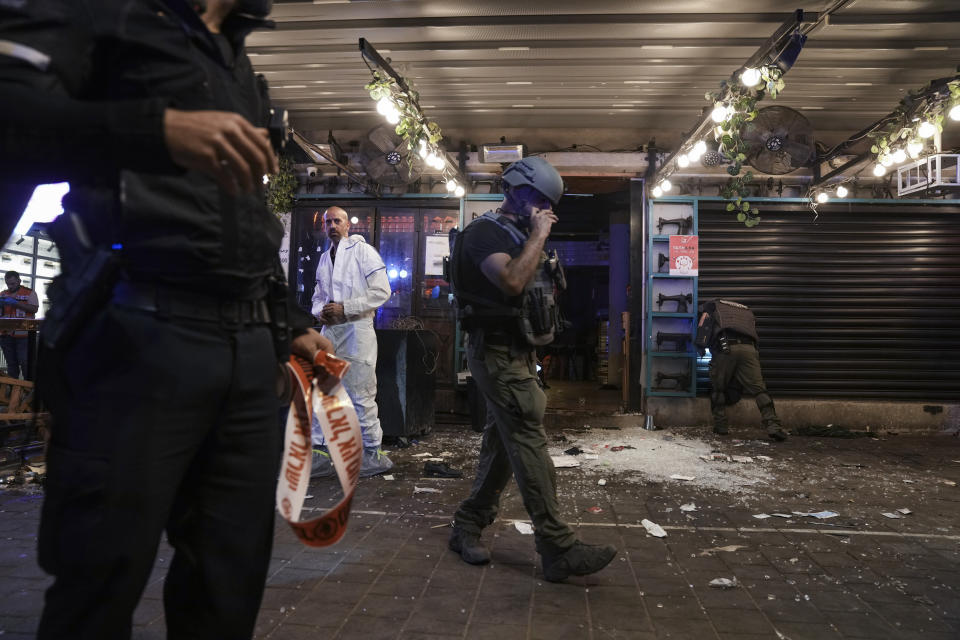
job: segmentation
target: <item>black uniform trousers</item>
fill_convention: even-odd
[[[110,305],[95,315],[65,354],[41,354],[42,392],[54,418],[48,457],[48,482],[39,535],[39,564],[56,578],[48,593],[37,637],[106,640],[130,638],[133,612],[154,568],[168,566],[164,592],[168,638],[230,639],[251,638],[263,592],[273,537],[275,490],[283,438],[277,421],[276,358],[267,325],[225,326],[220,323],[158,317],[152,313]],[[175,551],[172,562],[160,566],[155,560],[163,530]]]

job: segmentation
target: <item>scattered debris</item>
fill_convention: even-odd
[[[383,480],[387,481],[391,481],[395,480],[395,476],[391,474],[389,475],[383,475],[381,476]]]
[[[619,445],[617,446],[610,447],[610,451],[617,452],[625,450],[634,449],[636,448],[630,445]]]
[[[451,457],[455,455],[453,452],[447,451],[445,451],[438,454],[440,458],[447,457]]]
[[[463,475],[462,471],[450,467],[447,463],[434,461],[428,461],[424,463],[423,476],[427,477],[448,478],[461,478]]]
[[[606,479],[602,478],[598,480],[597,484],[600,486],[605,486],[607,483]]]
[[[727,589],[739,586],[735,577],[733,578],[716,578],[710,581],[709,584],[710,587]]]
[[[914,484],[915,482],[914,480],[904,479],[903,482],[909,484]]]
[[[735,456],[731,456],[733,461],[739,463],[753,463],[753,458],[749,456]]]
[[[414,494],[421,493],[442,493],[442,490],[436,488],[428,487],[424,487],[414,486]]]
[[[575,456],[585,452],[577,446],[574,446],[564,451],[564,454],[574,456]]]
[[[444,523],[442,524],[434,525],[429,528],[434,529],[442,528],[449,527],[453,526],[452,525],[451,523]]]
[[[909,515],[913,513],[910,509],[906,508],[898,508],[896,511],[904,515]]]
[[[704,550],[700,552],[699,556],[709,556],[716,552],[735,552],[739,550],[749,548],[744,545],[725,545],[727,546],[709,548]]]
[[[597,506],[592,506],[587,509],[588,512],[596,514],[600,513],[604,510],[601,507]]]
[[[584,460],[595,460],[599,459],[599,455],[595,454],[585,453],[583,456]]]
[[[954,481],[945,479],[941,479],[941,483],[945,485],[953,487],[957,486],[957,483]]]
[[[844,467],[857,468],[867,468],[867,465],[859,463],[840,463],[840,466]]]
[[[691,481],[695,480],[695,476],[691,476],[679,474],[672,474],[670,477],[671,479],[685,481]]]
[[[825,519],[835,517],[839,515],[838,513],[830,511],[822,511],[820,512],[792,512],[793,515],[804,517],[813,517],[819,519]]]
[[[893,519],[901,519],[903,516],[897,513],[883,512],[882,511],[882,515],[888,518]]]
[[[772,517],[768,514],[764,513],[759,513],[761,514],[753,514],[752,518],[753,517],[757,519],[766,519]]]
[[[555,468],[574,468],[580,466],[580,462],[571,456],[551,456]]]
[[[514,525],[517,531],[524,535],[531,535],[534,533],[534,529],[530,523],[519,521],[515,521]]]
[[[703,460],[709,462],[715,461],[719,461],[730,462],[731,458],[729,455],[721,453],[711,452],[710,454],[698,456]]]
[[[412,458],[413,457],[418,458],[424,458],[435,457],[432,453],[426,452],[422,452],[424,453],[413,454]]]
[[[857,438],[864,437],[877,438],[879,435],[871,431],[858,431],[849,429],[838,425],[829,424],[825,426],[813,426],[799,427],[794,429],[794,433],[799,436],[829,437],[850,438]]]
[[[666,537],[667,535],[666,531],[659,525],[647,519],[642,519],[641,522],[642,525],[650,535],[657,537]]]
[[[696,504],[692,502],[690,503],[680,505],[680,511],[685,512],[691,512],[697,510]]]
[[[778,513],[776,512],[771,514],[773,516],[783,518],[790,518],[793,516],[790,514]]]
[[[756,455],[755,458],[762,461],[766,462],[768,461],[772,461],[773,459],[772,457],[763,455]]]

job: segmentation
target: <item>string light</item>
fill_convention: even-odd
[[[659,186],[655,186],[652,192],[652,195],[656,198],[660,198],[663,194],[663,189]]]
[[[695,145],[693,149],[698,155],[698,156],[702,156],[707,150],[707,145],[705,141],[699,140]]]
[[[880,163],[883,167],[890,167],[893,163],[893,159],[888,153],[879,157]]]
[[[845,198],[848,194],[848,189],[842,185],[839,185],[836,190],[836,194],[838,198]]]
[[[883,177],[886,173],[886,168],[881,164],[876,164],[873,169],[873,174],[878,177]]]
[[[741,83],[747,87],[752,87],[758,84],[761,79],[761,74],[759,69],[753,68],[746,68],[740,76]]]
[[[821,192],[817,194],[816,198],[817,202],[822,204],[827,202],[829,199],[829,195],[825,192],[821,191]]]
[[[455,188],[455,192],[454,192],[456,197],[463,197],[465,193],[465,190],[463,186],[459,185]]]
[[[379,99],[376,106],[377,112],[381,115],[385,116],[392,111],[397,111],[396,107],[393,102],[389,97],[384,97]]]
[[[457,185],[456,181],[455,181],[451,179],[446,181],[446,190],[449,192],[454,192],[455,190],[458,185]]]
[[[677,159],[677,163],[680,168],[685,168],[690,165],[690,161],[689,157],[685,154],[681,154]]]
[[[904,162],[907,157],[907,152],[901,148],[893,152],[892,158],[893,162],[899,164]]]
[[[917,131],[918,135],[922,138],[928,138],[934,135],[937,131],[937,127],[929,121],[923,121],[919,126]]]
[[[668,179],[664,179],[660,184],[660,186],[664,192],[668,192],[671,191],[672,187],[672,182]]]
[[[954,121],[960,121],[960,102],[952,107],[948,113],[949,118]]]
[[[721,123],[726,120],[728,115],[728,111],[727,107],[723,104],[718,102],[711,113],[711,119],[717,123]]]
[[[908,143],[907,148],[909,154],[911,158],[917,158],[923,150],[924,146],[924,143],[918,140],[913,140]]]

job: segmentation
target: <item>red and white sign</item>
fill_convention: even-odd
[[[669,240],[669,275],[698,276],[698,235],[670,235]]]

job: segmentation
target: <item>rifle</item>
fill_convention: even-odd
[[[657,226],[659,234],[662,234],[663,227],[664,225],[673,224],[678,226],[677,235],[686,235],[691,228],[693,223],[692,216],[686,216],[688,217],[670,219],[658,218]]]
[[[680,333],[662,332],[658,331],[656,335],[656,344],[658,348],[658,351],[664,342],[673,342],[677,345],[675,351],[686,351],[686,343],[690,341],[691,337],[689,333]]]
[[[662,308],[664,302],[672,301],[677,303],[677,313],[684,313],[688,311],[687,305],[692,303],[692,294],[682,294],[669,296],[665,296],[661,293],[660,293],[657,300],[658,308]]]
[[[657,372],[654,385],[654,390],[673,390],[677,391],[689,389],[691,382],[691,374],[688,369],[687,371],[678,373],[671,373]],[[670,387],[664,387],[663,382],[667,380],[673,380],[676,386]]]

